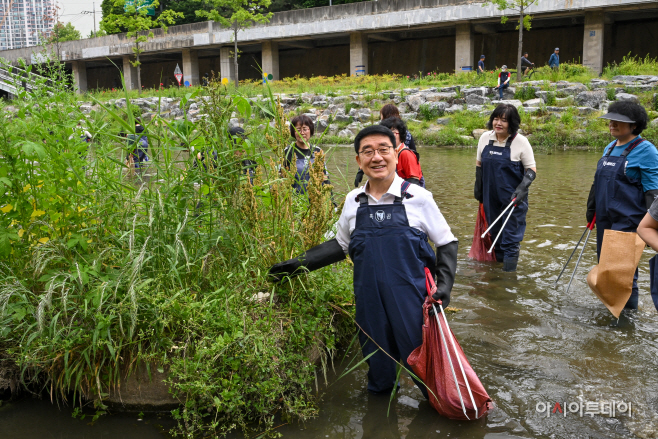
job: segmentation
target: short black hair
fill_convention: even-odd
[[[514,105],[508,104],[499,104],[493,111],[487,124],[487,129],[493,130],[493,120],[496,118],[502,118],[506,120],[509,124],[508,129],[508,133],[510,136],[515,135],[518,131],[521,121],[518,111]]]
[[[360,151],[360,147],[361,141],[365,138],[369,136],[376,135],[384,135],[388,137],[391,142],[391,146],[395,147],[395,137],[391,130],[385,126],[379,125],[371,125],[361,130],[356,136],[354,142],[355,152],[358,154]]]
[[[642,105],[629,101],[618,101],[611,104],[608,109],[608,113],[617,113],[626,116],[635,121],[635,128],[631,133],[635,135],[640,135],[647,126],[648,120],[648,115],[645,109]]]
[[[400,137],[400,141],[402,142],[406,139],[407,133],[407,128],[405,123],[399,118],[395,117],[391,117],[383,120],[379,124],[388,128],[392,131],[393,129],[397,129],[399,133]],[[395,147],[399,146],[394,144]]]
[[[528,55],[528,52],[526,51],[522,53],[524,54],[522,55]]]
[[[305,126],[309,127],[311,136],[313,136],[315,129],[315,125],[310,117],[303,114],[294,117],[290,123],[290,129],[291,137],[295,138],[296,128],[297,124],[301,124],[301,126]]]

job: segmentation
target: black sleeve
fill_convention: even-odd
[[[414,139],[412,135],[411,136],[410,134],[408,143],[406,143],[406,146],[410,149],[414,151],[416,151],[416,147]]]

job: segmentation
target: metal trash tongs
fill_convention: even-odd
[[[564,294],[568,293],[576,272],[579,264],[582,258],[584,250],[586,246],[592,230],[595,226],[596,222],[596,216],[595,214],[592,220],[586,227],[586,229],[571,254],[557,278],[555,282],[556,286],[558,282],[576,251],[586,233],[587,235],[585,241],[581,250],[566,290]]]
[[[516,201],[516,197],[511,200],[511,202],[492,223],[485,231],[481,236],[482,239],[490,230],[501,218],[510,207],[512,207],[511,211],[506,218],[499,232],[493,242],[491,247],[488,251],[489,254],[493,251],[495,244],[499,238],[506,224],[511,216],[513,212],[516,207],[515,203]]]
[[[437,311],[434,302],[432,305],[439,329],[440,333],[449,361],[451,370],[464,414],[469,421],[470,419],[467,414],[465,405],[462,396],[458,381],[456,376],[446,338],[438,316],[439,314]],[[456,357],[470,397],[472,405],[475,411],[475,418],[478,419],[478,410],[467,378],[463,368],[462,363],[457,351],[454,340],[454,336],[450,338],[452,347]],[[441,303],[438,304],[446,326],[449,330],[448,322]]]

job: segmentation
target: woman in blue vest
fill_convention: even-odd
[[[608,113],[601,118],[609,120],[609,130],[615,140],[606,147],[598,163],[593,184],[588,198],[586,219],[589,224],[596,214],[597,244],[597,255],[600,256],[604,233],[606,229],[628,232],[636,232],[638,227],[658,193],[658,152],[653,144],[639,136],[647,126],[648,116],[642,105],[626,101],[621,101],[610,104]],[[625,307],[629,309],[637,309],[638,301],[637,270],[636,270],[631,295]]]
[[[521,118],[515,106],[508,104],[501,104],[492,113],[487,126],[490,131],[483,134],[479,141],[476,162],[476,177],[474,191],[474,196],[484,207],[487,223],[491,224],[511,202],[515,200],[515,208],[504,228],[495,248],[496,260],[504,262],[503,271],[515,271],[517,267],[520,247],[526,227],[526,216],[528,209],[528,193],[529,187],[536,177],[536,165],[531,145],[525,137],[518,133]],[[504,221],[501,219],[491,230],[491,236],[496,237]]]
[[[354,287],[356,306],[356,320],[361,330],[359,336],[364,357],[373,354],[369,359],[368,390],[374,393],[388,393],[393,389],[396,379],[396,363],[384,351],[411,370],[407,362],[408,355],[422,343],[423,303],[428,293],[426,287],[426,268],[436,275],[437,292],[431,297],[441,301],[444,307],[448,305],[456,271],[458,243],[430,193],[426,190],[403,180],[396,173],[395,135],[385,126],[374,125],[361,130],[355,138],[356,162],[368,178],[366,185],[351,191],[347,196],[337,226],[336,238],[312,248],[299,257],[274,265],[268,273],[276,279],[306,271],[311,271],[343,259],[348,251],[354,266]],[[419,383],[420,390],[427,396],[426,388]],[[436,246],[436,253],[429,241]]]

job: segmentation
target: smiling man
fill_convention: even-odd
[[[396,174],[397,156],[394,148],[395,136],[387,127],[374,125],[361,130],[355,138],[356,162],[369,179],[366,185],[350,192],[347,196],[338,224],[336,238],[313,248],[300,257],[275,265],[269,273],[279,279],[284,275],[293,273],[303,265],[309,271],[342,259],[347,252],[354,263],[354,289],[356,300],[356,320],[361,329],[359,335],[364,358],[376,351],[369,359],[368,390],[374,393],[389,393],[395,384],[396,364],[386,353],[403,362],[410,371],[407,358],[414,349],[422,344],[422,306],[427,294],[425,267],[435,276],[437,289],[432,298],[442,301],[444,308],[448,305],[456,271],[458,243],[430,193],[419,186],[406,182]],[[426,395],[425,387],[419,383],[420,390]],[[428,241],[434,242],[436,253]]]

